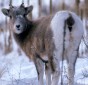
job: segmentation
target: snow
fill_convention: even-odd
[[[76,82],[84,85],[88,85],[88,73],[86,73],[86,70],[88,72],[88,59],[85,58],[81,59],[79,58],[76,65],[76,71],[75,78]],[[83,73],[87,75],[87,78],[83,76]]]
[[[27,55],[24,54],[21,56],[18,55],[17,51],[15,51],[11,53],[5,56],[6,55],[2,55],[2,57],[0,57],[0,66],[2,69],[5,68],[4,70],[5,70],[3,75],[0,80],[0,83],[2,81],[6,81],[7,83],[7,81],[11,82],[16,80],[20,80],[20,81],[25,79],[25,82],[29,82],[26,80],[31,80],[33,77],[33,79],[36,78],[37,80],[37,73],[33,62],[31,60],[29,63],[29,59],[25,56]]]

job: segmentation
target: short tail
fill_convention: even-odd
[[[75,22],[71,14],[69,12],[69,16],[66,20],[66,23],[70,32],[72,31],[72,26],[73,26]]]

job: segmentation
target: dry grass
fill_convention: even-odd
[[[0,68],[0,79],[2,77],[5,72],[6,68],[4,67],[2,68]]]

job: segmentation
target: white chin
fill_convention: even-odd
[[[20,30],[15,30],[16,35],[17,34],[21,34],[23,32]]]

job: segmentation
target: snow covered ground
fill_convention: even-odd
[[[24,53],[23,52],[21,56],[19,56],[17,51],[14,51],[12,52],[7,55],[1,55],[0,58],[0,72],[1,70],[2,74],[0,74],[1,75],[3,76],[0,78],[0,85],[36,85],[38,84],[38,80],[36,70],[34,65],[33,62],[28,59]],[[88,59],[83,58],[82,60],[82,58],[78,58],[76,66],[75,82],[79,83],[81,85],[81,84],[84,85],[88,85]],[[67,68],[66,63],[64,64],[65,68]],[[66,74],[65,72],[64,74]],[[86,77],[87,75],[87,79]]]
[[[17,52],[16,53],[15,51],[5,56],[3,55],[4,56],[0,56],[0,70],[4,72],[1,73],[3,73],[1,78],[0,79],[0,85],[36,85],[33,83],[37,82],[37,75],[35,67],[33,63],[33,62],[30,61],[29,63],[29,59],[27,57],[26,58],[24,54],[21,56],[19,56]]]

